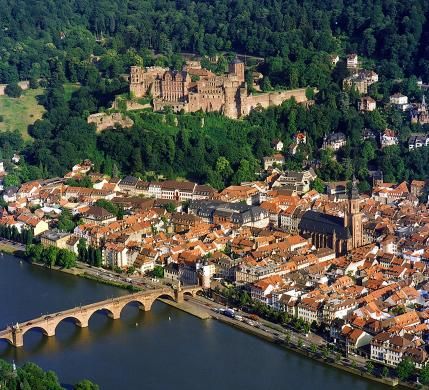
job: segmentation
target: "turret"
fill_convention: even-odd
[[[245,81],[245,68],[244,63],[237,58],[235,58],[229,65],[229,72],[230,74],[234,74],[239,82],[241,83]]]

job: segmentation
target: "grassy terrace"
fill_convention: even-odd
[[[80,85],[77,83],[66,83],[63,85],[64,89],[64,97],[67,102],[70,101],[72,95],[76,90],[80,88]]]
[[[28,140],[30,137],[27,130],[29,125],[34,123],[36,120],[41,118],[45,110],[43,106],[39,105],[36,97],[42,94],[43,90],[41,88],[37,89],[24,91],[23,95],[19,98],[11,98],[7,96],[0,96],[0,115],[4,118],[0,123],[0,131],[17,130],[21,133],[24,139]]]

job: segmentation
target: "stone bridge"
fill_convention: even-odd
[[[64,320],[72,319],[78,327],[88,327],[89,320],[94,313],[98,311],[107,312],[108,316],[114,319],[120,318],[121,313],[124,307],[130,303],[137,303],[140,309],[147,311],[151,309],[153,302],[159,298],[168,298],[173,300],[178,303],[184,302],[184,295],[195,296],[196,293],[203,290],[201,286],[189,286],[178,290],[167,287],[158,288],[154,290],[142,291],[127,295],[121,296],[59,312],[43,316],[24,322],[9,326],[4,330],[0,332],[0,339],[4,339],[14,346],[19,347],[23,346],[25,333],[33,329],[39,329],[47,336],[54,336],[58,325]]]

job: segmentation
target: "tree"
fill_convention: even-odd
[[[321,179],[317,177],[312,183],[311,181],[311,188],[317,191],[318,193],[323,194],[325,191],[325,184]]]
[[[67,209],[63,209],[58,220],[58,229],[65,232],[71,232],[75,229],[75,224],[72,219],[72,215],[70,211]]]
[[[11,83],[7,85],[5,89],[5,94],[10,97],[15,98],[19,98],[22,94],[22,88],[16,83]]]
[[[389,370],[385,365],[382,370],[381,375],[382,377],[386,377],[389,376]]]
[[[420,371],[419,380],[421,384],[425,385],[429,385],[429,364],[425,364],[425,365]]]
[[[374,369],[374,365],[371,361],[367,361],[366,364],[366,369],[369,374],[373,374]]]
[[[112,214],[117,216],[118,212],[118,206],[107,200],[103,199],[100,199],[95,202],[96,207],[97,206],[103,208]]]
[[[43,251],[44,250],[43,246],[39,244],[40,245],[38,245],[31,244],[26,246],[26,250],[25,253],[26,257],[30,259],[32,261],[38,262],[42,261],[42,257]]]
[[[99,386],[88,380],[83,380],[79,382],[72,388],[75,390],[99,390]]]
[[[152,271],[152,276],[156,278],[163,278],[164,276],[164,268],[161,266],[155,266],[153,270]]]
[[[396,368],[396,373],[399,379],[403,381],[407,380],[412,376],[415,371],[415,366],[413,362],[409,358],[405,358],[400,362]]]
[[[102,253],[99,247],[95,250],[94,265],[97,267],[101,267],[102,263]]]
[[[76,257],[75,253],[65,249],[61,249],[58,251],[57,258],[57,262],[59,266],[66,268],[71,268],[75,266],[76,264]]]
[[[56,264],[58,252],[58,248],[51,246],[49,246],[43,250],[43,256],[45,260],[45,263],[50,267],[54,266]]]
[[[19,177],[15,174],[11,173],[7,175],[6,175],[3,181],[3,184],[5,188],[7,188],[15,186],[19,186],[21,182]]]
[[[83,262],[87,262],[88,260],[88,253],[86,240],[84,238],[80,238],[78,242],[77,248],[78,250],[78,259]]]

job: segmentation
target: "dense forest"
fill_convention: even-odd
[[[232,51],[267,57],[267,65],[274,74],[288,73],[293,82],[304,76],[306,66],[317,67],[322,63],[320,53],[333,53],[356,52],[377,62],[377,67],[386,75],[397,77],[413,74],[429,79],[429,47],[424,43],[429,41],[428,2],[419,0],[322,0],[291,1],[287,0],[201,0],[197,1],[185,0],[115,0],[105,1],[73,0],[65,2],[60,0],[0,0],[0,82],[49,75],[51,61],[61,61],[63,66],[81,67],[90,54],[99,55],[111,49],[111,55],[127,53],[129,48],[141,53],[148,48],[167,55],[184,51],[210,55],[223,51]],[[103,65],[126,71],[126,59]],[[98,45],[105,40],[108,45]]]
[[[1,158],[8,159],[18,150],[25,156],[19,167],[6,177],[6,187],[26,180],[64,174],[74,163],[89,157],[97,169],[108,174],[135,174],[150,180],[159,172],[167,177],[185,177],[221,188],[229,184],[257,178],[262,156],[272,153],[271,141],[280,137],[288,146],[297,130],[307,132],[309,143],[287,159],[286,167],[299,169],[308,164],[316,165],[322,180],[350,179],[353,174],[358,175],[363,190],[369,189],[368,170],[383,169],[387,182],[426,177],[429,173],[429,154],[426,148],[413,152],[408,152],[406,141],[412,132],[428,130],[418,125],[410,126],[408,115],[392,110],[378,110],[364,114],[357,112],[358,94],[354,91],[342,91],[342,80],[347,74],[344,61],[332,66],[329,55],[358,52],[366,68],[377,70],[381,80],[370,88],[370,93],[382,106],[393,92],[402,92],[414,100],[420,100],[423,92],[416,87],[417,76],[429,81],[429,3],[417,0],[368,0],[240,1],[218,0],[134,1],[22,1],[0,0],[0,82],[8,83],[30,78],[32,88],[41,84],[46,90],[40,101],[48,112],[28,129],[33,141],[24,144],[18,133],[0,133]],[[184,59],[177,53],[187,51],[209,56],[226,52],[215,65],[205,62],[219,72],[226,69],[227,60],[236,52],[266,57],[258,68],[264,75],[262,89],[316,86],[319,91],[312,107],[307,108],[290,101],[279,107],[256,111],[242,121],[233,121],[216,114],[175,115],[168,113],[137,112],[130,114],[135,123],[131,129],[109,130],[99,134],[86,121],[88,114],[108,109],[116,95],[127,93],[127,84],[121,77],[133,65],[161,65],[179,69]],[[389,126],[399,132],[400,145],[379,150],[374,141],[362,141],[362,130],[369,127],[376,134]],[[349,141],[334,159],[331,153],[319,150],[324,135],[334,131],[343,131]],[[80,83],[80,87],[69,99],[62,85],[66,81]]]

